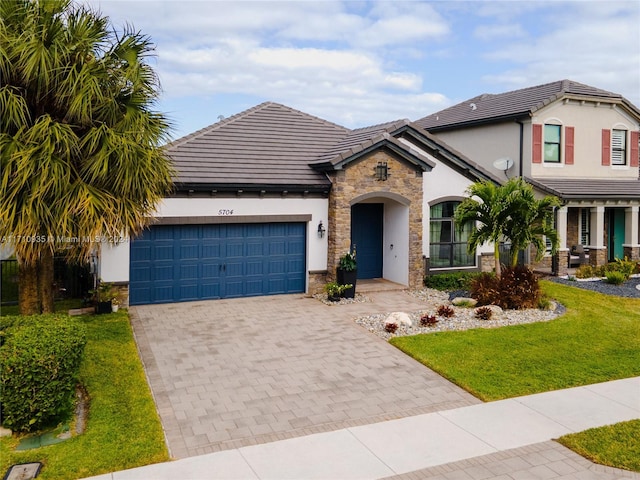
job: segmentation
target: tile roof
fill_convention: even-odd
[[[174,182],[178,185],[229,186],[294,186],[311,189],[327,189],[330,183],[324,174],[311,169],[308,164],[346,137],[350,131],[346,128],[277,103],[266,102],[175,141],[167,146],[167,151],[177,172]]]
[[[326,192],[332,184],[324,172],[340,168],[346,163],[378,148],[387,148],[424,171],[428,171],[436,165],[423,153],[400,140],[400,136],[407,136],[463,174],[475,178],[491,178],[490,174],[467,158],[427,132],[416,130],[416,126],[405,119],[352,130],[277,103],[266,102],[179,139],[167,145],[167,153],[172,160],[177,173],[174,182],[178,190],[217,190],[222,191],[245,190],[277,190]]]
[[[501,120],[509,120],[530,115],[538,110],[555,101],[566,96],[577,98],[595,98],[622,103],[640,118],[640,110],[622,96],[618,94],[565,79],[550,83],[498,94],[483,94],[415,121],[420,127],[432,131]]]
[[[631,198],[640,199],[640,179],[625,180],[621,179],[534,179],[526,178],[526,181],[532,184],[533,186],[564,199],[627,199]]]
[[[370,146],[384,138],[389,138],[389,134],[403,126],[409,124],[409,120],[397,120],[394,121],[358,129],[352,130],[339,142],[318,157],[312,164],[325,164],[327,163],[336,164],[350,155],[356,153],[369,146]]]

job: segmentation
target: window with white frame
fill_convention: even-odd
[[[612,132],[612,138],[611,161],[612,165],[626,165],[626,157],[627,131],[623,130],[613,129]]]
[[[561,125],[544,124],[544,163],[559,163],[561,160]]]
[[[579,244],[587,247],[590,243],[590,208],[581,208],[579,218]]]

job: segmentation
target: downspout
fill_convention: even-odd
[[[519,131],[519,175],[522,179],[523,176],[524,148],[523,142],[524,136],[524,123],[520,120],[516,120],[516,123],[518,123],[520,128]]]

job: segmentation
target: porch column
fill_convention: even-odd
[[[625,239],[623,244],[624,252],[624,256],[629,258],[631,260],[640,260],[640,243],[639,236],[640,206],[630,206],[625,209]]]
[[[589,258],[590,264],[595,266],[602,265],[607,263],[607,251],[605,243],[604,228],[605,208],[602,204],[591,209],[591,232],[592,230]]]
[[[557,269],[558,267],[557,275],[562,276],[567,275],[568,264],[569,262],[567,243],[567,222],[568,206],[562,206],[556,210],[556,227],[559,243]]]

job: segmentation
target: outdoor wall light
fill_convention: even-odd
[[[322,221],[320,221],[318,225],[317,231],[318,235],[319,238],[323,238],[326,232],[326,230],[324,226]]]
[[[378,181],[386,181],[388,177],[388,167],[387,162],[378,162],[378,163],[375,168],[375,176]]]

